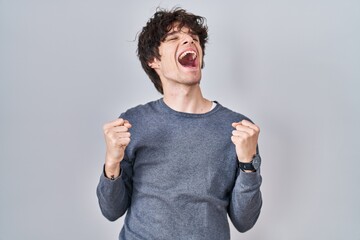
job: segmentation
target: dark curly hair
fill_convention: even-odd
[[[208,29],[206,23],[206,18],[192,14],[181,8],[175,8],[169,11],[162,9],[158,9],[154,15],[143,28],[140,34],[139,33],[137,54],[144,70],[151,80],[158,91],[163,95],[163,89],[161,81],[156,71],[147,64],[155,58],[160,59],[159,49],[160,43],[164,41],[167,34],[172,28],[174,23],[179,24],[176,26],[180,29],[185,26],[191,30],[191,32],[199,37],[199,42],[203,52],[203,57],[205,54],[205,45],[208,39]]]

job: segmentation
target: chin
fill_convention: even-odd
[[[190,84],[193,83],[191,84],[196,84],[200,83],[201,79],[201,73],[197,73],[195,74],[195,73],[190,76],[184,78],[183,81]]]
[[[193,86],[198,85],[200,84],[200,80],[202,79],[194,79],[190,80],[184,81],[184,85],[185,84],[189,86]]]

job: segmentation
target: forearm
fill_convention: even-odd
[[[122,175],[113,180],[110,179],[105,176],[105,170],[104,173],[101,175],[99,183],[97,187],[97,195],[100,207],[102,213],[107,219],[111,221],[115,221],[125,213],[129,205],[130,201],[130,191],[123,180]]]
[[[231,220],[239,232],[244,232],[252,228],[256,222],[259,216],[262,205],[262,198],[260,190],[262,179],[260,174],[258,170],[258,172],[240,172],[235,184],[231,197],[229,208],[229,215]]]

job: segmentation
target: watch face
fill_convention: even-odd
[[[252,164],[255,169],[255,170],[259,169],[261,163],[261,159],[259,155],[256,155],[253,159]]]

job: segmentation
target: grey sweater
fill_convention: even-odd
[[[121,164],[121,176],[113,181],[107,178],[102,173],[97,189],[97,194],[101,210],[104,216],[111,221],[115,221],[127,211],[126,217],[119,238],[124,240],[143,239],[170,240],[175,239],[192,240],[220,240],[231,239],[227,214],[238,231],[243,232],[249,230],[255,223],[260,213],[262,202],[260,189],[261,181],[260,172],[246,173],[239,170],[235,147],[231,140],[232,130],[231,123],[247,118],[224,107],[218,103],[214,109],[204,114],[191,114],[174,111],[160,99],[144,105],[140,105],[125,112],[120,116],[132,123],[131,134],[131,141],[126,149],[124,158]]]

